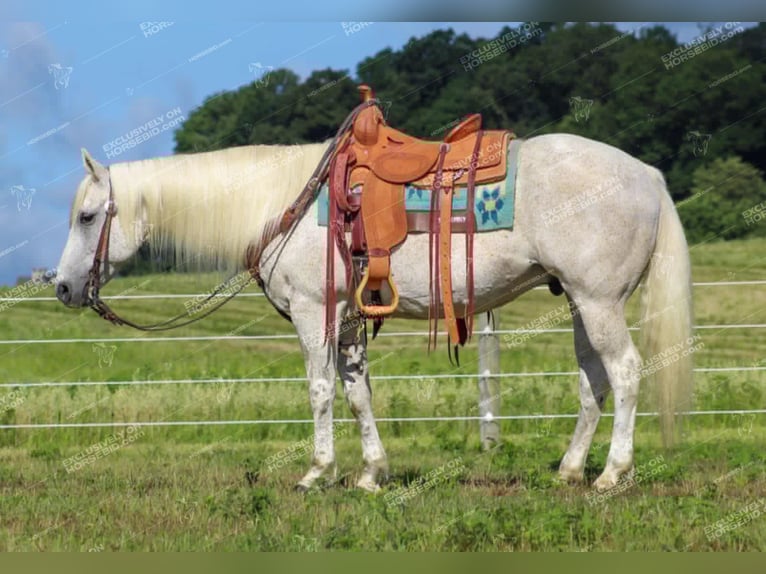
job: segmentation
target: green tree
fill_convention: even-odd
[[[692,193],[689,198],[678,204],[678,209],[690,243],[695,243],[712,240],[732,239],[750,236],[766,236],[766,221],[748,222],[747,214],[762,204],[762,208],[766,208],[766,186],[758,169],[735,156],[724,159],[719,157],[707,165],[701,166],[694,171]]]
[[[322,141],[333,137],[351,109],[359,103],[359,96],[356,85],[352,80],[348,72],[343,70],[327,69],[314,72],[303,82],[293,89],[293,97],[289,107],[286,132],[293,141],[289,143],[301,143]],[[257,130],[252,133],[252,143],[265,143]]]

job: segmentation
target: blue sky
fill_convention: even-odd
[[[241,21],[180,22],[150,26],[139,21],[102,24],[63,20],[37,23],[0,23],[0,284],[12,284],[18,275],[28,275],[33,267],[55,267],[66,239],[68,207],[83,173],[79,149],[86,146],[97,159],[108,163],[107,153],[119,137],[154,120],[161,128],[186,116],[209,95],[253,82],[259,69],[289,67],[304,78],[313,70],[329,67],[354,71],[358,62],[388,46],[399,49],[411,36],[421,36],[435,29],[450,27],[475,37],[492,37],[507,23],[403,23],[381,22],[354,28],[338,23],[285,23]],[[110,161],[128,161],[173,153],[173,130],[169,128]],[[699,34],[697,23],[675,23],[667,25],[683,42]],[[637,23],[618,24],[623,31],[637,27]]]

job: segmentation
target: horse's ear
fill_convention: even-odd
[[[90,174],[95,181],[99,181],[107,175],[107,171],[105,167],[93,158],[85,148],[81,148],[83,162],[86,172]]]

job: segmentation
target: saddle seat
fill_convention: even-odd
[[[442,168],[444,172],[452,172],[450,177],[452,185],[466,185],[472,156],[481,128],[482,119],[480,114],[469,115],[450,131],[442,141],[431,141],[419,139],[386,125],[382,112],[375,106],[370,106],[360,112],[353,125],[351,147],[353,155],[349,162],[352,167],[350,186],[358,184],[367,174],[362,168],[370,169],[377,178],[390,183],[414,185],[418,187],[432,187],[434,180],[437,160],[443,143],[448,146]],[[476,167],[476,183],[484,183],[502,179],[505,175],[505,153],[509,131],[486,131],[482,132]],[[359,86],[365,102],[372,98],[372,90],[367,86]]]

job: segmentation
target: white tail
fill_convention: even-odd
[[[660,218],[655,248],[644,281],[642,292],[641,344],[643,357],[643,373],[654,388],[658,401],[663,441],[666,446],[672,445],[676,437],[675,412],[691,409],[692,381],[692,356],[695,340],[692,335],[692,292],[690,263],[687,244],[681,223],[660,171],[652,169],[653,178],[658,184],[661,206]]]

